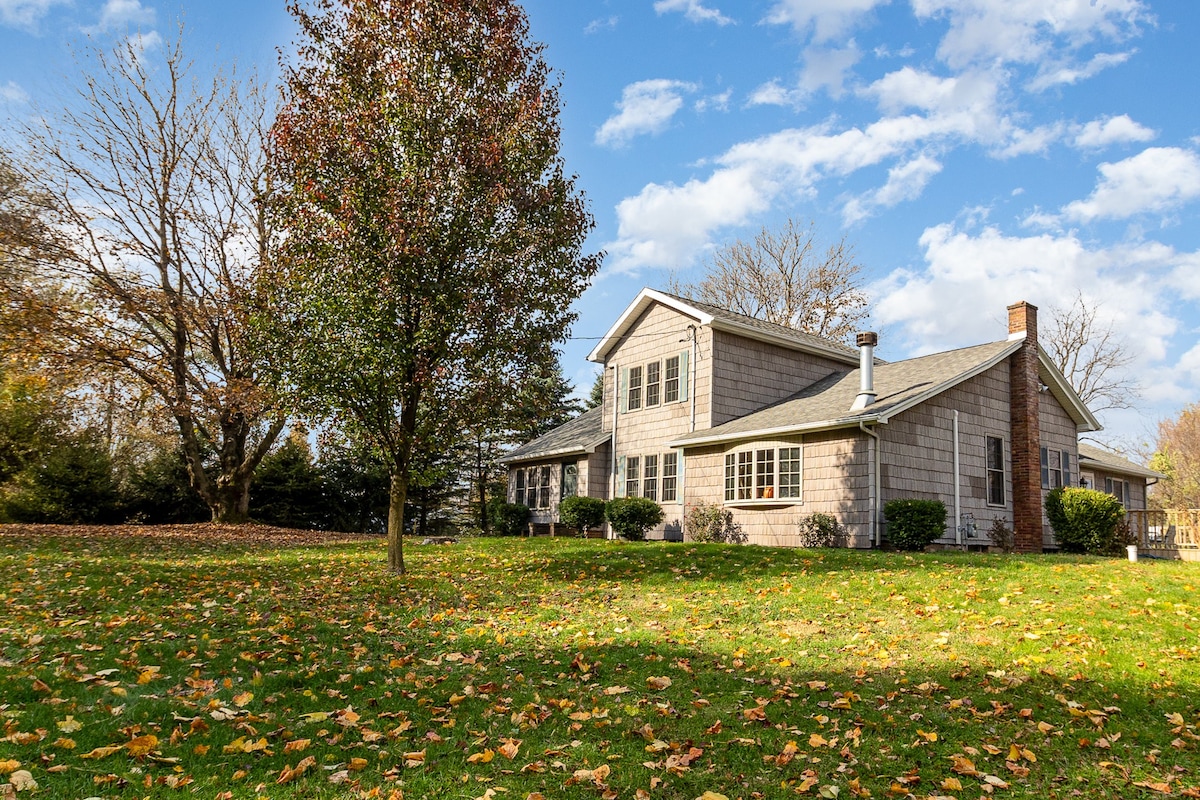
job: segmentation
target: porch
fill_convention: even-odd
[[[1200,509],[1185,509],[1181,510],[1127,510],[1125,519],[1131,533],[1137,544],[1139,553],[1158,557],[1191,561],[1200,561]]]

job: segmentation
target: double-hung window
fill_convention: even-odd
[[[526,469],[520,468],[515,471],[515,484],[514,503],[518,505],[528,505],[526,501]]]
[[[627,410],[631,411],[637,410],[642,407],[642,394],[643,368],[640,366],[629,368],[628,379]]]
[[[1042,447],[1040,451],[1042,488],[1052,489],[1070,486],[1071,474],[1071,452],[1063,450],[1058,450]]]
[[[753,480],[753,470],[754,466],[753,457],[753,451],[744,451],[737,454],[738,462],[737,497],[738,500],[750,499],[752,496]]]
[[[536,468],[537,472],[536,504],[531,501],[530,507],[542,509],[549,508],[550,504],[551,466],[546,465]]]
[[[1005,504],[1005,479],[1003,445],[1003,440],[999,437],[987,436],[986,441],[986,468],[987,500],[988,504],[1001,506]]]
[[[775,451],[771,449],[761,449],[756,451],[755,466],[755,487],[754,498],[759,499],[769,499],[774,497],[775,479]]]
[[[778,497],[798,499],[801,497],[801,447],[779,448],[778,455]]]
[[[641,459],[637,456],[630,456],[626,458],[625,487],[625,496],[630,497],[637,497],[639,494],[639,481],[641,465]]]
[[[677,402],[680,398],[680,356],[674,356],[664,360],[663,379],[663,402],[668,403]]]
[[[663,454],[662,471],[662,502],[677,502],[678,490],[678,453],[671,452]]]
[[[657,361],[653,361],[646,365],[645,379],[646,383],[645,388],[645,403],[647,407],[659,406],[660,402],[661,378],[661,362]]]
[[[1130,500],[1129,484],[1127,481],[1105,477],[1105,492],[1112,495],[1123,505],[1129,504]]]
[[[645,455],[643,458],[643,496],[648,499],[657,500],[658,487],[658,455]]]

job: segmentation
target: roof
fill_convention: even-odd
[[[1078,446],[1080,468],[1089,467],[1111,473],[1153,479],[1167,479],[1166,475],[1139,465],[1107,450],[1080,442]]]
[[[859,369],[832,373],[782,401],[710,429],[690,433],[677,438],[672,444],[676,446],[691,446],[811,431],[887,423],[893,417],[999,364],[1022,345],[1023,337],[938,353],[874,366],[874,386],[877,400],[861,410],[850,410],[860,390]],[[1096,430],[1100,426],[1043,352],[1039,353],[1040,376],[1074,420],[1079,430]]]
[[[698,325],[737,334],[745,337],[820,356],[851,365],[858,364],[859,353],[856,348],[784,326],[750,317],[704,303],[684,298],[649,288],[643,288],[588,356],[588,360],[602,363],[643,313],[655,303],[662,304],[696,320]]]
[[[592,453],[601,445],[609,441],[612,433],[602,431],[603,414],[601,405],[585,412],[552,430],[542,436],[519,447],[498,459],[501,464],[546,460],[552,458]]]

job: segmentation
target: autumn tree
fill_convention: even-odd
[[[302,33],[297,59],[286,67],[285,103],[273,129],[273,213],[288,228],[263,279],[263,345],[273,353],[279,379],[309,413],[333,412],[342,423],[352,423],[385,457],[389,473],[388,562],[391,570],[403,573],[403,512],[417,455],[445,448],[438,431],[462,431],[455,421],[475,419],[481,404],[495,402],[497,382],[545,343],[561,340],[574,316],[568,309],[598,268],[600,257],[582,255],[582,243],[591,226],[590,214],[559,156],[559,92],[537,44],[529,42],[526,15],[512,0],[315,0],[313,11],[291,4]]]
[[[1200,509],[1200,404],[1192,404],[1182,410],[1178,418],[1160,422],[1156,450],[1150,461],[1150,467],[1169,477],[1155,485],[1154,496],[1157,506],[1170,509]]]
[[[714,251],[705,263],[703,279],[696,283],[683,283],[673,278],[669,287],[673,293],[749,316],[834,340],[847,341],[861,328],[869,313],[867,296],[862,288],[862,266],[857,262],[853,249],[844,238],[822,250],[817,242],[815,226],[803,228],[790,219],[778,230],[763,229],[750,241],[739,239]]]
[[[1039,334],[1039,338],[1053,361],[1092,412],[1130,408],[1138,395],[1136,383],[1125,370],[1134,359],[1113,324],[1099,320],[1099,306],[1089,303],[1080,292],[1070,306],[1051,308],[1049,329]]]
[[[207,82],[194,74],[182,48],[182,37],[158,50],[128,40],[109,52],[98,49],[86,53],[85,74],[70,101],[26,132],[32,147],[25,174],[37,197],[45,199],[58,246],[36,258],[34,267],[41,278],[59,290],[53,298],[24,291],[12,280],[4,287],[7,298],[18,298],[35,328],[40,357],[104,380],[115,374],[132,386],[132,396],[149,395],[176,429],[193,485],[211,509],[214,520],[234,522],[246,520],[252,472],[285,424],[258,383],[258,356],[244,344],[245,297],[252,272],[264,255],[269,232],[259,201],[264,184],[265,152],[262,144],[269,116],[265,93],[253,82],[218,76]],[[215,451],[215,467],[205,463],[209,446]]]

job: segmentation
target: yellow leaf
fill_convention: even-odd
[[[1054,730],[1054,726],[1044,721],[1037,722],[1038,729],[1043,733],[1048,733]]]
[[[81,759],[101,759],[123,750],[123,746],[102,746],[94,749],[88,753],[80,756]]]
[[[71,733],[79,731],[83,726],[71,715],[69,715],[62,720],[57,722],[56,725],[59,730],[65,733]]]
[[[32,791],[37,789],[39,785],[28,770],[15,770],[9,777],[9,781],[14,789],[18,792],[25,791]]]
[[[234,696],[233,703],[240,708],[244,707],[253,700],[254,696],[253,692],[245,691]]]
[[[130,755],[137,757],[143,756],[148,754],[158,745],[158,738],[153,735],[144,735],[135,738],[126,744],[126,748]]]
[[[20,767],[20,762],[12,759],[0,760],[0,775],[6,775],[12,773]]]
[[[67,737],[59,737],[53,744],[53,746],[65,749],[73,749],[77,746],[75,740]]]
[[[809,747],[814,748],[828,745],[828,740],[827,740],[819,734],[814,733],[810,735],[808,742]]]
[[[306,739],[298,739],[290,741],[285,744],[284,753],[300,752],[304,751],[311,744],[311,739],[304,738]]]
[[[311,767],[317,763],[314,757],[310,756],[301,760],[294,768],[285,766],[277,779],[277,784],[282,784],[287,783],[301,776]]]
[[[510,739],[504,739],[497,749],[500,754],[509,760],[514,759],[518,752],[521,743],[520,740]]]
[[[248,771],[240,769],[233,773],[232,778],[233,781],[237,781],[243,779],[248,775]]]
[[[413,767],[420,766],[424,763],[426,756],[426,750],[422,749],[421,751],[416,751],[406,752],[404,755],[404,765],[407,767]]]
[[[672,685],[672,680],[666,676],[655,677],[647,677],[646,682],[650,688],[660,690],[666,689]]]
[[[367,759],[359,757],[352,757],[348,765],[348,770],[357,772],[366,768],[369,763]]]
[[[696,800],[728,800],[727,796],[722,794],[710,791],[706,791]]]
[[[940,785],[940,788],[946,791],[962,791],[963,787],[961,783],[957,778],[951,776],[944,779]]]
[[[484,751],[471,754],[467,759],[467,763],[488,763],[493,760],[495,753],[492,749],[485,749]]]
[[[935,732],[926,732],[922,730],[918,729],[917,732],[919,736],[928,742],[936,742],[938,739],[938,734]]]
[[[1026,748],[1024,748],[1020,751],[1023,758],[1028,761],[1032,763],[1036,763],[1037,758],[1034,752]]]
[[[158,674],[161,668],[157,666],[146,666],[139,674],[137,681],[137,685],[145,685],[158,677]]]
[[[111,688],[111,693],[119,697],[123,697],[127,696],[127,690],[120,686],[116,686]]]
[[[1021,757],[1021,753],[1019,748],[1015,744],[1011,744],[1009,752],[1007,756],[1007,761],[1019,761]]]

